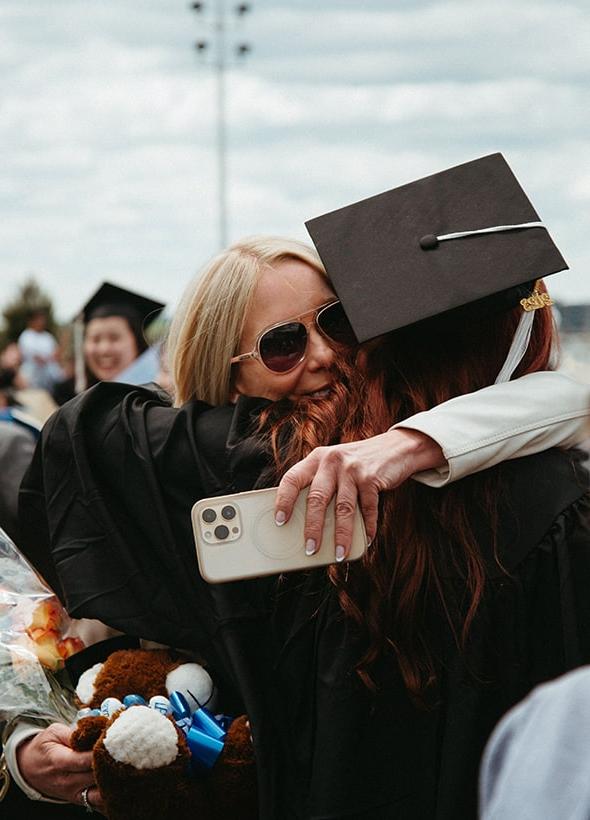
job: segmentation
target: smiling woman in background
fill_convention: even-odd
[[[105,282],[83,308],[80,318],[74,321],[75,352],[75,375],[54,386],[53,397],[60,406],[86,388],[100,381],[112,381],[127,373],[132,365],[142,356],[147,356],[149,348],[145,333],[149,326],[159,317],[164,305],[141,295]],[[128,383],[150,382],[157,371],[157,355],[154,353],[152,369],[143,371],[138,379],[127,378]]]
[[[111,381],[137,358],[147,347],[140,334],[136,317],[130,309],[106,305],[95,310],[86,325],[83,350],[87,368],[91,371],[97,381]]]

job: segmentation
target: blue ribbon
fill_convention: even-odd
[[[170,694],[170,703],[174,720],[179,729],[186,734],[192,724],[191,712],[185,697],[179,691],[175,691]]]
[[[180,692],[173,692],[170,696],[170,701],[175,722],[185,734],[190,753],[193,770],[197,772],[208,771],[214,766],[224,746],[228,730],[232,720],[226,716],[215,717],[211,712],[204,707],[199,708],[191,717],[189,708],[186,700]]]

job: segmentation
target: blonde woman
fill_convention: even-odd
[[[156,391],[116,384],[101,384],[69,403],[48,423],[34,465],[23,487],[22,501],[28,527],[27,552],[64,596],[72,617],[97,618],[120,631],[177,646],[200,647],[208,656],[229,696],[242,706],[271,695],[249,674],[259,664],[255,656],[237,686],[224,663],[221,631],[237,646],[263,628],[269,611],[268,583],[209,588],[197,575],[188,513],[197,497],[253,488],[268,465],[268,454],[250,436],[263,410],[283,399],[305,410],[304,423],[321,430],[323,416],[342,400],[335,355],[352,341],[347,321],[315,252],[300,242],[273,237],[256,237],[239,242],[213,260],[188,289],[175,317],[168,344],[176,406]],[[588,389],[550,372],[532,374],[514,382],[486,389],[484,402],[478,394],[461,397],[363,441],[348,445],[358,467],[355,476],[370,535],[376,528],[374,497],[376,489],[392,489],[411,476],[437,487],[503,459],[577,440],[589,405]],[[44,743],[45,729],[23,740],[17,728],[8,742],[7,757],[23,789],[48,798],[80,803],[81,782],[68,783],[60,776],[60,757]],[[261,669],[268,646],[260,639],[256,649]],[[279,816],[266,803],[262,816]],[[86,772],[85,786],[92,784],[92,773]],[[87,799],[98,800],[92,788]]]

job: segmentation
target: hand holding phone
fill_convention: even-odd
[[[288,521],[296,500],[303,489],[309,487],[314,493],[313,505],[308,504],[305,532],[312,545],[321,539],[325,510],[334,497],[338,498],[337,521],[338,543],[345,556],[351,542],[353,511],[356,504],[360,506],[369,540],[374,539],[377,534],[380,493],[394,489],[416,473],[443,467],[448,463],[438,442],[416,429],[399,427],[361,440],[315,448],[312,452],[289,469],[283,476],[278,488],[275,507],[278,520]]]
[[[272,488],[199,500],[192,508],[192,521],[200,573],[205,580],[211,583],[249,578],[323,566],[334,562],[334,532],[335,528],[334,501],[327,508],[321,544],[313,555],[306,555],[304,533],[307,489],[300,493],[288,522],[278,528],[275,522],[275,506],[276,488]],[[365,553],[367,541],[363,520],[358,506],[354,516],[352,540],[348,560],[357,560]]]

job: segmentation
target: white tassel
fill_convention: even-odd
[[[527,350],[529,343],[536,311],[523,311],[513,338],[512,343],[504,363],[495,381],[496,384],[509,381],[512,375],[520,363]]]

